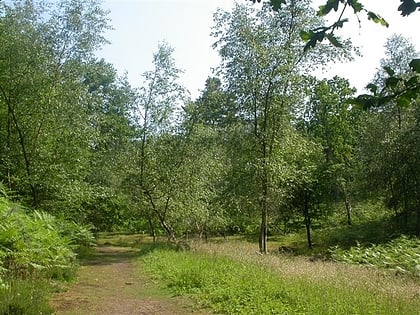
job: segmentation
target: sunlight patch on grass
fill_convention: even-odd
[[[403,314],[417,314],[420,307],[420,300],[418,294],[418,283],[409,281],[408,286],[403,280],[388,273],[382,273],[375,270],[331,262],[311,261],[307,258],[283,255],[260,255],[255,252],[255,244],[241,241],[191,244],[192,252],[183,252],[162,248],[150,251],[141,259],[149,271],[160,281],[166,284],[174,293],[191,295],[200,301],[202,305],[213,308],[216,313],[231,314]]]

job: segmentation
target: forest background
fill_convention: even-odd
[[[212,76],[207,78],[199,96],[193,100],[179,78],[183,72],[176,64],[173,47],[162,41],[153,55],[150,69],[142,74],[138,87],[130,85],[127,74],[120,75],[111,63],[97,57],[97,51],[107,43],[105,35],[111,24],[100,1],[63,0],[59,1],[7,1],[0,4],[0,297],[31,275],[47,273],[48,277],[68,278],[74,266],[75,253],[94,242],[92,232],[119,232],[148,234],[154,239],[163,235],[172,242],[193,237],[244,235],[259,243],[259,253],[269,253],[269,237],[304,233],[308,249],[314,249],[313,232],[329,231],[329,239],[320,240],[329,246],[391,241],[398,237],[420,236],[420,110],[419,103],[420,69],[419,54],[413,43],[402,35],[394,34],[387,39],[380,68],[366,87],[366,94],[357,95],[356,90],[344,76],[322,79],[314,75],[325,66],[353,59],[359,52],[350,40],[336,35],[347,23],[343,16],[326,23],[322,17],[333,11],[349,10],[357,16],[366,14],[373,23],[388,24],[379,14],[367,10],[357,1],[329,1],[316,12],[309,1],[272,1],[258,7],[250,1],[237,2],[230,10],[217,10],[211,33],[220,62]],[[414,14],[419,5],[412,1],[403,1],[400,10],[405,15]],[[412,268],[417,273],[420,265],[418,254],[413,249]]]
[[[269,4],[258,8],[246,3],[237,3],[231,11],[220,10],[215,14],[212,35],[221,60],[214,77],[209,77],[199,97],[193,101],[178,80],[182,70],[177,67],[171,45],[162,41],[153,57],[153,67],[143,74],[141,86],[132,87],[125,76],[118,76],[114,67],[94,54],[106,41],[103,35],[111,26],[99,2],[62,1],[57,3],[20,1],[2,5],[1,124],[1,180],[3,187],[14,199],[31,208],[43,210],[55,216],[91,224],[99,231],[120,230],[156,234],[164,233],[171,239],[188,234],[210,234],[255,233],[261,228],[274,234],[306,228],[310,247],[310,228],[340,223],[350,224],[383,213],[400,229],[411,234],[420,234],[418,139],[418,64],[409,62],[419,56],[413,44],[401,35],[390,36],[385,46],[386,53],[369,88],[376,99],[356,98],[355,91],[346,78],[318,79],[311,74],[328,63],[352,59],[357,52],[349,40],[340,41],[332,34],[324,33],[326,40],[306,50],[302,38],[311,43],[308,30],[322,30],[323,21],[306,1],[283,3],[280,11],[274,12]]]

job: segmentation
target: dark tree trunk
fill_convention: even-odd
[[[155,227],[153,223],[153,221],[150,215],[147,216],[149,217],[147,217],[150,230],[150,234],[153,238],[153,243],[157,242],[156,241],[156,232]]]
[[[268,252],[267,245],[267,241],[268,235],[267,237],[268,232],[267,225],[267,212],[265,207],[263,207],[261,214],[261,222],[259,240],[259,246],[260,252],[263,254],[267,254]]]
[[[347,217],[347,223],[350,227],[352,224],[351,214],[352,212],[352,208],[347,191],[345,188],[346,187],[343,187],[343,191],[345,200],[346,213]]]

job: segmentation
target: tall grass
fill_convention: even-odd
[[[289,256],[257,255],[254,247],[242,242],[216,244],[201,244],[193,246],[194,252],[182,252],[167,248],[161,248],[150,251],[143,256],[143,263],[150,272],[163,282],[176,294],[187,294],[196,298],[201,305],[212,308],[216,313],[229,314],[417,314],[420,307],[420,299],[418,295],[418,283],[411,283],[407,286],[393,276],[376,273],[359,267],[329,262],[312,262],[307,259]]]

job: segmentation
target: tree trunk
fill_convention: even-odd
[[[268,232],[267,225],[267,211],[266,206],[264,206],[262,207],[261,216],[261,221],[259,239],[259,247],[260,253],[265,254],[269,253],[268,252],[267,247],[267,236]]]
[[[268,252],[267,246],[268,230],[268,207],[267,203],[268,193],[268,186],[267,179],[266,168],[265,166],[264,171],[262,187],[261,210],[261,221],[259,239],[259,247],[260,253],[265,254],[269,253]]]
[[[156,241],[156,232],[152,219],[150,215],[148,215],[147,218],[150,230],[150,234],[153,238],[153,243],[157,242]]]
[[[16,129],[18,136],[20,146],[25,164],[25,168],[27,177],[28,178],[29,186],[31,190],[33,206],[36,208],[39,204],[38,192],[33,181],[32,171],[31,164],[29,156],[27,152],[27,149],[25,141],[24,133],[21,129],[14,111],[12,106],[9,102],[8,109]]]
[[[352,207],[349,198],[349,196],[346,189],[343,184],[343,192],[345,200],[346,213],[347,217],[347,223],[350,227],[352,224],[351,214],[352,212]]]
[[[311,222],[309,206],[309,199],[306,192],[305,191],[304,202],[304,219],[306,231],[308,247],[309,249],[313,249],[313,246],[311,236]]]

